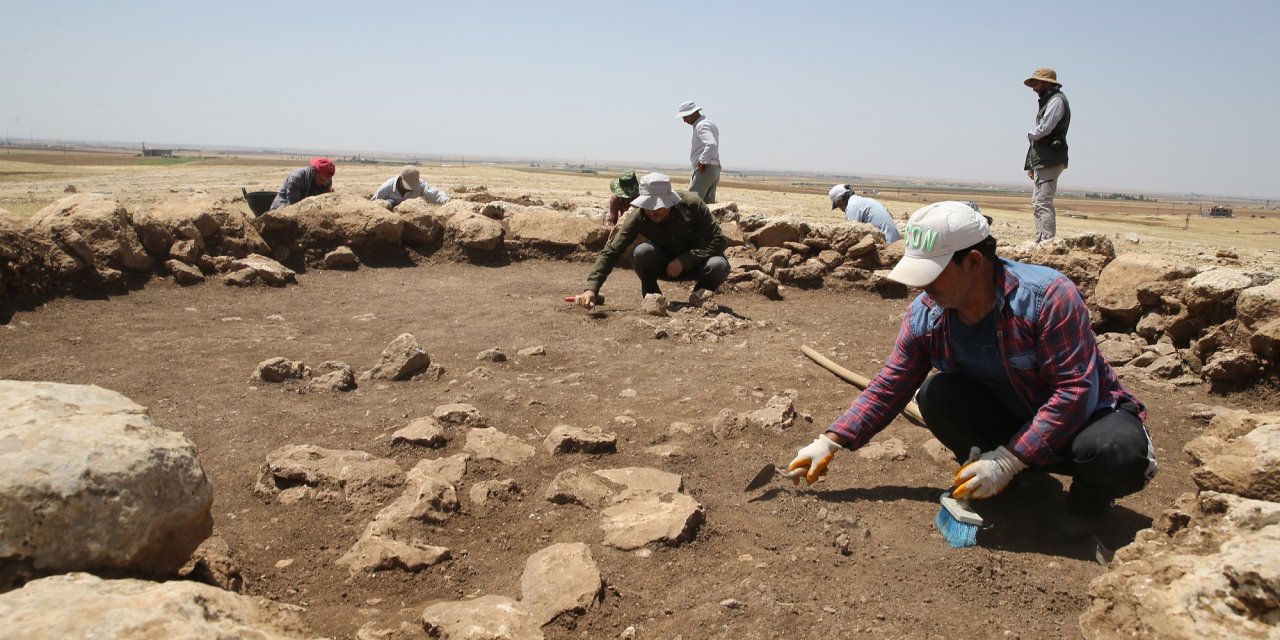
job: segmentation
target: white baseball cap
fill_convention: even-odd
[[[673,190],[668,176],[658,173],[650,173],[641,178],[638,197],[631,201],[632,205],[648,210],[667,208],[671,207],[680,202],[680,198]]]
[[[832,203],[832,209],[837,208],[838,201],[847,195],[851,195],[855,192],[849,184],[838,184],[829,189],[829,197]]]
[[[687,101],[680,104],[677,108],[677,114],[679,118],[683,118],[700,110],[694,101]]]
[[[956,251],[972,247],[990,236],[989,226],[985,218],[971,207],[959,201],[944,201],[922,207],[911,215],[903,233],[904,249],[903,257],[889,274],[888,278],[912,287],[923,287],[933,282],[945,268],[947,263]]]

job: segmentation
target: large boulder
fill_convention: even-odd
[[[133,579],[105,580],[82,572],[35,580],[22,588],[0,596],[0,640],[47,638],[88,638],[150,640],[167,640],[177,638],[252,638],[256,640],[287,640],[311,637],[292,610],[268,600],[240,595],[208,585],[188,581],[154,582]]]
[[[478,214],[459,213],[450,218],[445,227],[445,235],[446,241],[468,250],[485,251],[495,251],[503,245],[504,229],[499,222]]]
[[[552,250],[573,250],[579,247],[586,247],[607,237],[608,233],[599,223],[587,218],[569,215],[539,207],[532,207],[509,216],[505,221],[512,241],[517,241],[534,247]]]
[[[1088,592],[1090,604],[1078,621],[1082,637],[1105,640],[1136,638],[1187,640],[1206,638],[1260,639],[1277,638],[1277,602],[1280,598],[1280,504],[1229,495],[1207,492],[1201,493],[1186,512],[1175,509],[1161,516],[1156,528],[1143,530],[1132,544],[1118,550],[1107,572],[1093,581]]]
[[[785,242],[797,242],[800,238],[800,233],[796,224],[789,220],[774,220],[747,234],[744,240],[758,247],[780,247]]]
[[[49,238],[25,229],[25,221],[19,221],[8,216],[0,216],[0,296],[22,293],[35,293],[47,290],[53,283],[81,269],[82,265],[71,256],[56,247]]]
[[[1239,292],[1236,301],[1236,310],[1238,319],[1248,328],[1252,329],[1275,319],[1280,319],[1280,278],[1267,284],[1248,288]]]
[[[1280,419],[1272,423],[1259,426],[1243,437],[1213,446],[1193,441],[1196,450],[1205,451],[1201,466],[1192,471],[1192,477],[1201,490],[1235,494],[1247,498],[1280,502]]]
[[[326,251],[343,244],[356,248],[400,245],[404,222],[402,217],[371,201],[359,196],[339,193],[328,193],[304,199],[300,202],[265,213],[258,220],[263,236],[274,245],[295,242],[305,248],[318,248]]]
[[[1237,295],[1242,290],[1250,287],[1255,283],[1250,275],[1237,269],[1220,268],[1207,270],[1194,276],[1185,284],[1182,294],[1182,299],[1191,312],[1197,314],[1208,313],[1216,309],[1229,309],[1234,307]]]
[[[1088,233],[1056,237],[1046,242],[1022,245],[1008,249],[1006,257],[1016,260],[1050,267],[1064,274],[1074,282],[1086,298],[1092,297],[1102,270],[1117,256],[1110,238],[1103,234]]]
[[[1175,295],[1180,291],[1182,281],[1195,275],[1194,269],[1172,258],[1157,255],[1129,253],[1121,255],[1104,268],[1099,276],[1092,301],[1105,318],[1117,320],[1127,327],[1135,326],[1145,307],[1155,306],[1162,295]]]
[[[452,216],[461,212],[469,214],[474,213],[475,206],[463,200],[452,200],[442,205],[436,205],[419,198],[415,198],[398,204],[394,212],[404,220],[402,238],[404,243],[413,246],[429,246],[437,243],[442,239],[445,225]]]
[[[254,225],[252,216],[241,209],[207,194],[198,193],[193,195],[166,200],[150,208],[139,211],[134,217],[134,224],[146,248],[154,254],[165,255],[175,240],[188,240],[193,242],[203,254],[243,258],[251,254],[268,254],[271,250]]]
[[[104,274],[113,271],[147,272],[153,267],[153,260],[147,253],[133,227],[131,218],[127,210],[111,196],[97,192],[69,196],[56,201],[38,212],[27,221],[26,228],[49,238],[79,267]]]
[[[144,408],[116,392],[93,386],[0,380],[0,523],[0,591],[36,575],[74,571],[106,571],[154,575],[174,574],[212,530],[212,487],[196,455],[195,445],[180,433],[158,428]]]

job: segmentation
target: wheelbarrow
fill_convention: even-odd
[[[242,187],[242,192],[246,202],[255,216],[260,216],[268,211],[278,192],[270,191],[261,191],[249,192]]]

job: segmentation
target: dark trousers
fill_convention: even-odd
[[[1033,467],[1027,469],[1073,476],[1068,498],[1069,506],[1081,513],[1097,513],[1106,508],[1117,498],[1137,492],[1144,487],[1155,471],[1154,451],[1148,434],[1137,414],[1138,408],[1126,402],[1115,409],[1103,408],[1095,412],[1063,451],[1057,452],[1063,461],[1052,465]],[[976,380],[959,373],[938,373],[929,378],[918,392],[916,399],[929,430],[962,462],[968,459],[970,446],[977,446],[985,452],[1007,444],[1025,422],[1010,412],[997,397]]]
[[[642,283],[642,295],[661,293],[658,283],[659,279],[671,281],[688,280],[697,280],[696,287],[714,291],[727,279],[729,268],[727,260],[722,256],[714,256],[699,261],[676,277],[672,278],[666,275],[667,264],[675,257],[647,242],[638,244],[634,249],[632,260],[635,271]]]

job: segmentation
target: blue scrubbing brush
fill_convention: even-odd
[[[941,507],[935,519],[935,524],[941,534],[952,548],[960,548],[976,545],[976,534],[983,524],[983,518],[971,509],[968,498],[956,499],[949,491],[941,495]]]
[[[976,545],[976,534],[983,524],[983,518],[972,510],[968,496],[957,498],[953,496],[954,487],[941,495],[941,507],[935,519],[935,525],[952,548],[960,548]],[[972,446],[966,465],[978,460],[980,456],[980,447]]]

